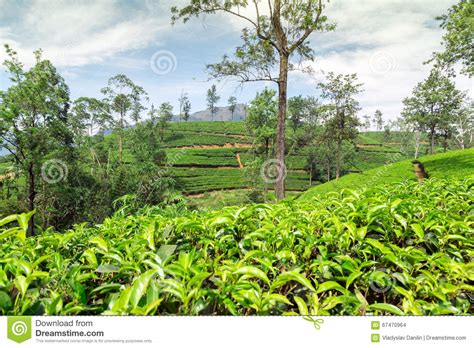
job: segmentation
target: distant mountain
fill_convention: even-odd
[[[214,116],[214,121],[230,121],[232,115],[228,107],[217,107]],[[204,110],[202,111],[196,112],[190,115],[189,121],[211,121],[212,117],[210,110]],[[246,115],[245,112],[245,104],[237,104],[233,116],[233,120],[236,121],[244,120]]]

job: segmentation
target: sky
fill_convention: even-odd
[[[45,58],[51,60],[70,87],[72,99],[80,96],[101,97],[100,89],[106,85],[109,78],[120,73],[125,74],[149,93],[150,103],[157,105],[166,101],[178,108],[178,99],[182,92],[188,93],[194,112],[206,108],[206,90],[215,83],[221,99],[218,106],[226,106],[229,97],[234,94],[239,102],[247,103],[265,86],[276,88],[276,84],[269,82],[250,83],[242,85],[235,81],[210,81],[205,69],[206,64],[219,62],[224,54],[231,55],[240,42],[241,29],[246,25],[242,20],[226,15],[210,15],[185,23],[171,24],[170,6],[186,4],[186,0],[90,0],[63,1],[57,0],[0,0],[0,45],[8,44],[18,52],[20,59],[28,68],[33,62],[33,50],[42,48]],[[423,64],[435,50],[440,50],[442,33],[436,17],[445,13],[456,0],[332,0],[325,10],[330,21],[336,23],[336,30],[328,33],[316,32],[308,40],[316,53],[315,62],[308,62],[316,73],[310,76],[297,71],[290,74],[288,96],[303,95],[320,96],[317,84],[323,80],[323,71],[347,74],[357,73],[364,90],[358,97],[362,109],[358,115],[371,114],[379,108],[387,119],[395,120],[403,109],[402,100],[409,95],[416,84],[427,77],[431,66]],[[459,89],[473,91],[473,83],[466,77],[458,75],[456,82]],[[0,72],[0,89],[5,90],[10,82],[3,66]],[[4,62],[5,54],[3,48],[0,52],[0,61]],[[251,10],[245,10],[248,16],[254,15]]]

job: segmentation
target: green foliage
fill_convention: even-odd
[[[235,112],[237,104],[237,98],[234,96],[230,96],[228,100],[228,108],[231,112],[231,120],[233,121],[234,112]]]
[[[119,74],[108,80],[107,87],[102,88],[101,92],[105,97],[104,101],[108,104],[110,108],[115,114],[117,118],[115,121],[114,126],[119,130],[123,130],[127,125],[129,121],[139,122],[141,113],[145,108],[142,103],[148,100],[148,96],[144,89],[136,84],[129,78],[125,75]]]
[[[331,72],[326,75],[327,81],[318,85],[322,90],[322,95],[330,102],[323,106],[325,120],[324,127],[319,143],[326,148],[325,153],[328,154],[334,149],[334,159],[324,159],[327,161],[335,161],[335,175],[338,179],[342,173],[342,167],[344,163],[345,152],[343,146],[345,142],[354,143],[358,135],[358,128],[360,123],[357,117],[357,113],[360,109],[359,103],[355,98],[356,95],[362,92],[362,84],[357,83],[357,74],[345,75],[336,75]],[[328,166],[328,172],[330,172],[330,166]]]
[[[473,40],[474,36],[474,22],[472,19],[474,16],[474,3],[470,0],[461,0],[449,9],[448,14],[442,16],[438,18],[441,22],[441,26],[445,31],[442,40],[444,51],[440,52],[434,53],[434,58],[440,67],[451,66],[460,61],[463,67],[462,72],[471,77],[474,75],[474,52],[472,48],[474,44]]]
[[[264,149],[266,160],[268,158],[271,142],[273,143],[276,133],[277,114],[278,104],[275,98],[277,91],[266,88],[261,92],[257,92],[256,97],[252,100],[248,109],[248,114],[245,121],[248,131],[253,137],[258,146],[262,146]]]
[[[381,131],[383,128],[384,121],[383,119],[383,115],[381,111],[380,110],[376,110],[373,117],[373,122],[376,126],[377,127],[377,131]]]
[[[420,83],[413,89],[412,96],[403,100],[404,107],[402,115],[406,123],[413,125],[415,130],[420,131],[427,131],[430,136],[430,153],[433,154],[435,150],[435,138],[436,132],[447,130],[453,122],[456,115],[460,114],[465,93],[457,90],[454,82],[445,74],[438,69],[433,69],[427,79]]]
[[[0,235],[0,240],[3,240],[9,237],[13,236],[23,242],[25,241],[28,228],[28,223],[31,218],[35,213],[35,211],[30,211],[32,212],[27,213],[12,215],[6,217],[0,220],[0,228],[2,228]],[[4,228],[15,221],[18,223],[19,227]]]
[[[216,85],[213,84],[209,90],[207,92],[207,105],[209,109],[211,112],[211,120],[213,120],[217,109],[216,110],[216,105],[219,101],[221,97],[217,94]]]
[[[421,184],[407,182],[390,186],[378,186],[362,191],[347,190],[305,202],[287,201],[272,205],[258,204],[199,213],[182,211],[178,214],[170,208],[146,208],[132,216],[125,207],[96,227],[86,229],[82,224],[61,234],[48,231],[23,241],[13,236],[3,239],[0,254],[0,313],[4,315],[67,315],[116,314],[150,315],[157,314],[218,315],[287,314],[316,315],[362,315],[369,314],[420,315],[473,314],[468,296],[472,292],[473,222],[472,216],[474,177],[463,180],[428,180]]]
[[[317,99],[313,97],[304,97],[300,95],[288,99],[288,117],[289,123],[294,132],[299,128],[305,124],[306,124],[308,128],[313,127],[317,123],[319,115],[319,103]]]
[[[29,70],[25,70],[23,65],[19,60],[16,52],[6,45],[7,59],[3,62],[10,76],[11,86],[5,91],[0,91],[0,146],[6,148],[12,156],[26,183],[25,191],[20,193],[25,197],[22,210],[35,210],[39,188],[47,184],[41,172],[48,160],[62,161],[69,161],[74,157],[73,136],[71,129],[71,120],[68,114],[69,104],[69,88],[50,61],[43,59],[41,50],[34,51],[35,63]],[[29,230],[30,234],[34,233],[34,220],[31,219]]]
[[[191,103],[187,94],[183,92],[181,96],[178,100],[179,102],[180,112],[179,114],[180,120],[188,121],[190,116],[191,107]]]

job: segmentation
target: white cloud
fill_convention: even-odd
[[[31,52],[35,49],[41,47],[46,57],[52,60],[58,67],[68,67],[99,63],[119,53],[146,47],[159,42],[159,37],[171,29],[169,22],[169,15],[164,13],[161,17],[146,11],[120,6],[119,2],[110,0],[94,1],[51,1],[37,0],[30,3],[27,8],[18,8],[17,12],[25,13],[25,15],[16,17],[9,26],[0,27],[0,42],[11,44],[18,52],[22,61],[31,64],[33,59]]]

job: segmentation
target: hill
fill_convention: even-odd
[[[246,115],[245,104],[237,104],[233,117],[231,112],[228,107],[217,107],[214,116],[214,121],[240,121],[245,119]],[[212,121],[212,116],[211,111],[207,109],[190,114],[190,121]]]
[[[300,199],[307,200],[324,193],[335,191],[339,191],[346,188],[351,189],[355,189],[365,187],[370,187],[376,185],[400,182],[407,180],[410,181],[417,181],[416,177],[414,173],[413,165],[411,160],[406,160],[399,162],[365,171],[361,173],[355,173],[344,176],[338,180],[334,180],[312,188],[301,195]],[[419,158],[429,176],[441,179],[462,178],[466,177],[474,173],[474,148],[471,149],[450,151],[433,155],[423,156]]]

